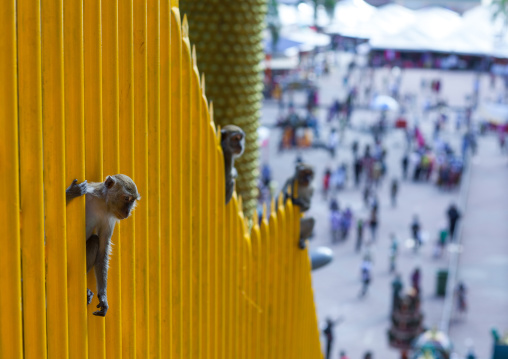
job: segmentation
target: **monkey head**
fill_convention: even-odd
[[[298,184],[301,186],[309,186],[314,177],[314,172],[312,167],[306,164],[300,163],[296,166],[296,179],[298,180]]]
[[[228,153],[234,158],[240,157],[242,155],[245,148],[245,134],[243,130],[239,127],[234,125],[227,125],[221,129],[221,144],[223,151]]]
[[[118,220],[125,219],[129,217],[136,204],[136,201],[141,198],[139,194],[136,186],[132,179],[125,175],[121,174],[110,176],[108,175],[104,183],[105,198],[109,212],[114,214]]]

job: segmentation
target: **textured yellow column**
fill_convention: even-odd
[[[148,26],[147,45],[147,52],[148,108],[147,106],[148,120],[148,164],[149,168],[148,185],[148,191],[149,259],[149,358],[160,358],[161,352],[161,320],[160,313],[161,309],[160,286],[161,282],[160,253],[160,159],[160,87],[159,11],[159,0],[148,0],[147,7],[147,22]]]
[[[148,210],[149,206],[148,193],[148,144],[147,103],[147,5],[145,0],[135,0],[134,5],[134,116],[135,120],[134,129],[136,134],[134,142],[135,153],[134,180],[142,197],[137,206],[134,217],[135,223],[136,253],[135,269],[136,293],[136,358],[148,358],[149,335],[148,331],[149,319],[149,302],[150,294],[148,285],[149,281],[148,246],[149,241],[148,230]]]
[[[257,128],[262,96],[262,81],[260,63],[264,57],[262,42],[262,32],[265,27],[266,0],[225,0],[221,1],[211,0],[180,0],[182,14],[188,14],[190,23],[190,36],[193,43],[197,45],[200,70],[207,75],[207,97],[214,101],[216,123],[222,126],[233,124],[242,127],[246,134],[246,149],[244,154],[235,164],[239,174],[236,186],[237,193],[242,197],[244,212],[249,220],[256,206],[257,200],[258,160]]]
[[[103,49],[102,66],[103,108],[103,132],[104,162],[103,167],[105,175],[113,175],[118,173],[120,168],[119,157],[119,88],[118,79],[119,75],[118,58],[118,10],[116,1],[103,1],[102,5]],[[111,239],[113,244],[108,271],[108,300],[109,308],[106,319],[106,354],[107,358],[121,358],[122,347],[121,296],[121,227],[117,226]],[[105,320],[98,316],[95,320]]]
[[[181,116],[180,120],[182,123],[182,147],[181,151],[182,159],[182,194],[188,194],[188,198],[183,198],[182,203],[182,299],[183,321],[183,345],[182,358],[192,358],[191,352],[192,346],[192,307],[191,303],[192,259],[191,255],[192,251],[192,211],[191,204],[193,200],[193,194],[191,190],[192,177],[191,166],[191,134],[192,130],[190,117],[191,105],[190,99],[191,97],[191,62],[190,45],[188,35],[188,25],[187,20],[184,16],[182,23],[182,36],[181,79],[182,90],[181,94],[182,100]]]
[[[122,1],[118,9],[119,43],[119,116],[120,137],[119,145],[122,150],[120,158],[120,172],[134,179],[134,89],[133,46],[134,42],[133,23],[133,0]],[[121,222],[122,243],[120,247],[121,269],[122,306],[121,311],[122,337],[122,359],[136,359],[136,307],[135,284],[135,219],[129,219]]]
[[[171,358],[171,251],[170,247],[172,243],[171,229],[172,205],[173,194],[171,187],[171,143],[170,114],[171,99],[170,36],[170,11],[171,7],[169,1],[162,1],[160,4],[160,134],[161,138],[160,147],[161,196],[161,358]]]
[[[0,116],[2,127],[0,134],[0,184],[5,192],[0,203],[0,224],[7,240],[3,244],[3,249],[0,253],[0,286],[9,294],[0,296],[0,304],[5,310],[0,317],[0,347],[5,358],[21,358],[23,354],[22,341],[21,288],[20,242],[19,229],[19,167],[18,136],[18,115],[16,49],[16,13],[14,1],[5,1],[0,12],[0,73],[2,80],[2,86],[0,86]]]
[[[64,81],[65,115],[65,152],[66,156],[65,175],[66,183],[70,184],[74,178],[82,182],[85,178],[84,149],[84,111],[83,44],[83,23],[82,0],[65,0],[64,5]],[[69,315],[69,358],[87,358],[87,338],[82,334],[86,332],[87,325],[86,312],[86,256],[85,221],[85,197],[80,197],[67,206],[66,226],[67,234],[67,252],[68,264],[67,275]]]
[[[84,87],[85,105],[84,109],[86,122],[85,133],[85,165],[86,179],[91,182],[99,182],[104,181],[102,167],[103,163],[102,92],[102,49],[101,0],[86,0],[84,4],[84,30],[85,34],[84,51],[85,57],[84,61],[85,81]],[[105,325],[104,320],[97,318],[91,314],[97,309],[98,301],[96,295],[88,308],[88,353],[90,358],[105,358]],[[95,270],[93,269],[88,273],[87,280],[88,288],[97,293],[96,287]]]
[[[41,74],[40,21],[40,2],[31,0],[18,1],[18,37],[19,95],[20,157],[21,199],[21,232],[23,284],[24,357],[28,359],[33,358],[46,358],[46,317],[44,300],[45,296],[44,217],[43,186],[42,118]]]
[[[67,282],[67,252],[66,227],[65,188],[71,183],[66,183],[65,164],[64,81],[63,34],[63,0],[50,0],[41,3],[42,17],[41,29],[43,37],[42,42],[43,111],[44,159],[44,181],[46,256],[47,321],[48,351],[48,358],[68,358],[68,317],[67,286],[61,284]],[[76,199],[70,208],[71,211],[78,211],[82,204],[83,199]]]
[[[172,167],[170,179],[172,192],[171,243],[171,337],[171,357],[180,359],[183,355],[183,285],[182,268],[184,264],[182,260],[184,240],[182,234],[183,226],[182,211],[183,207],[182,190],[183,171],[182,156],[182,129],[183,125],[181,119],[182,100],[181,53],[182,42],[181,38],[180,15],[177,7],[171,6],[170,23],[171,36],[170,40],[171,62],[171,129],[171,159]]]

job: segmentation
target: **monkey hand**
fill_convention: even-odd
[[[87,305],[90,304],[94,295],[94,294],[91,290],[87,288]]]
[[[77,197],[79,197],[87,193],[87,181],[81,182],[83,183],[78,183],[77,179],[74,179],[71,184],[66,190],[66,197],[67,201],[71,200]]]
[[[108,309],[109,308],[106,297],[105,295],[100,295],[98,296],[99,300],[99,304],[96,307],[101,309],[92,313],[94,314],[92,315],[105,317]]]

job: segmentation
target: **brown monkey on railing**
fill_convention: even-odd
[[[100,309],[92,314],[98,316],[105,316],[108,310],[107,295],[107,283],[109,256],[111,249],[111,239],[116,222],[129,217],[140,197],[135,184],[128,176],[120,174],[108,176],[104,182],[90,183],[85,182],[78,184],[75,179],[66,191],[66,203],[86,193],[86,251],[87,273],[94,265],[96,276],[99,303],[96,307]],[[91,290],[87,288],[87,305],[91,302],[93,295]]]
[[[307,164],[299,163],[296,167],[294,175],[287,180],[282,190],[284,196],[284,200],[291,199],[293,204],[299,206],[302,213],[310,209],[311,201],[313,194],[313,189],[311,185],[314,175],[313,168]],[[299,246],[302,250],[306,247],[305,242],[312,234],[315,223],[314,218],[309,217],[307,218],[302,218],[300,224],[300,233]],[[295,190],[296,192],[296,198],[295,195]]]
[[[235,179],[237,176],[237,172],[234,166],[234,160],[242,155],[245,147],[245,133],[240,127],[233,125],[227,125],[221,129],[221,146],[223,151],[225,166],[226,199],[226,204],[228,204],[232,197],[235,184]]]

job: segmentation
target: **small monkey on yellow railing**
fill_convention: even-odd
[[[105,316],[108,310],[107,295],[107,284],[109,257],[111,250],[111,240],[116,222],[129,217],[140,197],[136,185],[128,176],[121,174],[108,176],[104,182],[90,183],[73,181],[66,191],[66,199],[67,205],[72,199],[86,194],[86,251],[87,273],[94,265],[96,276],[99,303],[96,307],[100,309],[92,314],[98,316]],[[93,292],[87,288],[87,304],[91,303]]]
[[[226,197],[226,204],[228,204],[232,197],[235,185],[235,180],[237,176],[237,172],[234,166],[234,160],[243,154],[245,147],[245,133],[240,127],[233,125],[227,125],[221,129],[221,146],[223,151],[225,166]]]

